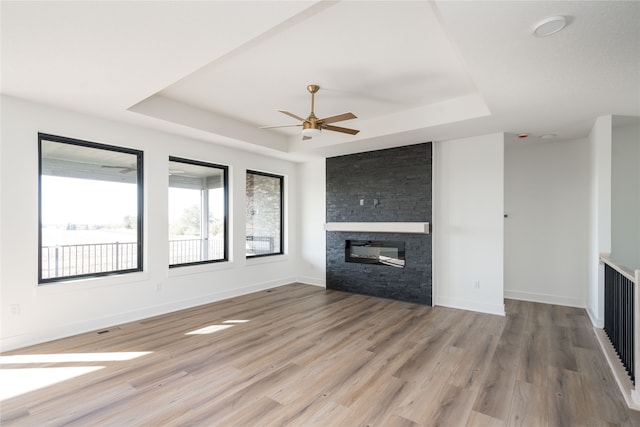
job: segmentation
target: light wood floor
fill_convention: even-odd
[[[115,327],[104,333],[92,332],[4,354],[5,368],[18,373],[40,368],[42,375],[54,368],[93,368],[98,370],[2,401],[2,425],[55,426],[186,426],[504,426],[640,426],[640,414],[627,409],[600,351],[584,310],[557,306],[513,301],[506,301],[507,317],[501,317],[439,307],[429,307],[332,291],[305,285],[295,284]],[[102,352],[124,356],[127,352],[150,352],[128,360],[91,360]],[[67,355],[65,359],[28,360],[27,355]],[[211,325],[210,334],[186,334]],[[77,353],[84,355],[85,361],[72,361]]]

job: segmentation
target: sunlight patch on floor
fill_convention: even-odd
[[[0,364],[16,364],[39,363],[57,363],[80,362],[94,362],[117,361],[123,361],[130,360],[152,353],[150,352],[103,352],[101,353],[71,353],[49,354],[30,354],[16,355],[0,356]]]
[[[198,335],[211,334],[223,330],[230,328],[236,325],[236,324],[240,324],[249,322],[249,320],[227,320],[217,324],[211,325],[189,332],[185,335]]]
[[[51,385],[82,375],[99,370],[104,368],[104,366],[87,366],[85,367],[64,367],[42,368],[0,369],[0,400],[4,400]]]
[[[105,366],[89,366],[33,367],[29,368],[15,365],[40,364],[74,363],[115,362],[128,361],[152,353],[147,351],[140,352],[107,352],[83,353],[35,354],[20,354],[0,356],[0,366],[4,366],[0,370],[0,400],[4,400],[45,387],[105,368]]]

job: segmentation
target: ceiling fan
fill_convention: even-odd
[[[284,110],[278,110],[278,111],[302,122],[301,124],[295,125],[271,126],[260,127],[264,129],[287,127],[293,127],[302,126],[302,139],[307,140],[320,135],[322,129],[338,132],[345,133],[353,135],[358,134],[359,130],[330,125],[331,123],[358,118],[353,113],[349,112],[321,119],[316,117],[314,111],[314,97],[320,88],[318,85],[308,85],[307,88],[311,95],[311,112],[306,119]]]
[[[122,174],[126,174],[137,170],[136,169],[135,167],[124,166],[114,165],[101,165],[101,168],[110,169],[119,169],[119,171],[118,172]]]
[[[112,165],[101,165],[101,168],[110,169],[119,169],[119,173],[123,174],[127,174],[133,172],[137,170],[137,168],[133,167],[126,166]],[[169,175],[184,174],[185,172],[186,171],[170,169],[169,171]]]

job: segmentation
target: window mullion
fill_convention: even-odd
[[[201,192],[201,250],[203,255],[203,259],[209,259],[209,244],[208,240],[209,234],[209,192],[205,185],[205,188]]]

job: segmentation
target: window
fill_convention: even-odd
[[[39,264],[38,271],[39,283],[44,283],[142,270],[142,174],[143,155],[141,151],[39,133],[38,137],[39,145]]]
[[[246,257],[254,257],[283,254],[283,240],[284,235],[283,228],[283,189],[284,177],[255,171],[247,171],[246,178]]]
[[[198,264],[228,260],[227,230],[228,202],[227,179],[228,167],[184,159],[169,157],[169,264],[171,268],[180,266]]]

